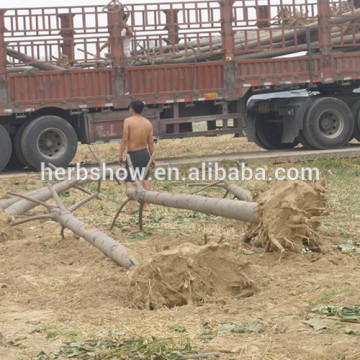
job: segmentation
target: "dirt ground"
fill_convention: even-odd
[[[0,220],[0,360],[34,359],[42,350],[48,354],[57,350],[67,341],[77,339],[91,339],[104,331],[117,331],[125,338],[136,337],[173,338],[179,341],[189,341],[198,352],[220,352],[220,359],[261,359],[265,360],[300,359],[360,359],[360,335],[351,336],[346,332],[360,333],[360,323],[350,323],[316,314],[310,310],[322,305],[352,306],[360,304],[360,255],[356,253],[341,253],[333,246],[349,239],[360,240],[354,221],[360,218],[358,213],[353,213],[352,224],[340,231],[334,224],[341,217],[341,208],[334,206],[335,197],[331,195],[330,210],[334,216],[323,223],[321,230],[330,249],[324,254],[312,252],[300,253],[286,252],[282,255],[244,244],[241,240],[246,231],[246,225],[233,220],[196,214],[153,206],[144,219],[145,229],[143,233],[138,231],[136,216],[122,216],[113,231],[109,232],[108,227],[123,194],[115,185],[106,183],[103,190],[104,198],[101,202],[94,202],[77,211],[76,215],[86,222],[96,226],[146,258],[187,243],[198,246],[204,244],[204,239],[227,245],[236,256],[254,285],[254,291],[246,296],[233,296],[228,292],[204,295],[204,302],[169,308],[165,306],[152,310],[135,308],[129,299],[129,277],[131,272],[120,267],[87,242],[66,231],[66,239],[61,239],[59,226],[51,221],[34,222],[9,229],[3,215]],[[36,174],[25,177],[1,180],[0,199],[9,191],[24,193],[43,186]],[[261,323],[261,329],[243,333],[216,330],[227,324],[242,324],[254,322]],[[315,318],[327,324],[316,329],[305,322]],[[63,198],[73,204],[73,191]],[[32,215],[43,213],[39,207],[31,211]]]

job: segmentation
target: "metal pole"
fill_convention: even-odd
[[[332,75],[332,64],[331,41],[331,34],[330,21],[331,13],[330,9],[329,0],[318,0],[318,15],[319,35],[320,49],[322,56],[322,64],[323,82],[333,82]]]
[[[61,31],[60,33],[63,39],[63,43],[62,48],[63,54],[67,56],[70,61],[75,60],[74,32],[75,34],[73,20],[75,14],[67,13],[63,13],[65,14],[60,14],[58,15],[61,20]]]
[[[234,35],[232,27],[233,17],[233,11],[232,7],[235,0],[223,0],[220,2],[221,12],[221,23],[223,43],[223,48],[225,52],[225,60],[230,61],[234,60]]]
[[[9,99],[8,92],[7,82],[6,63],[6,45],[4,33],[5,33],[5,25],[4,16],[6,12],[6,10],[4,9],[0,9],[0,104],[7,104]]]
[[[234,52],[235,47],[234,40],[234,32],[232,27],[233,23],[233,8],[234,0],[223,0],[220,2],[221,18],[222,40],[223,45],[225,65],[224,66],[224,85],[226,93],[225,96],[227,100],[234,100],[238,98],[238,91],[236,73],[235,59]]]
[[[307,40],[308,48],[309,66],[310,86],[314,85],[313,84],[313,67],[312,55],[311,42],[311,31],[309,26],[307,26]]]

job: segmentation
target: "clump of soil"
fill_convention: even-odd
[[[190,304],[198,305],[212,297],[221,297],[232,296],[243,297],[253,295],[255,288],[254,284],[247,275],[250,266],[241,262],[235,252],[226,244],[210,243],[204,246],[198,246],[186,243],[176,248],[164,251],[134,268],[130,274],[128,295],[130,304],[141,309],[156,309],[164,307],[168,308]]]
[[[0,242],[5,241],[10,239],[14,236],[15,232],[15,228],[14,230],[10,225],[10,223],[13,219],[12,217],[1,210],[0,211]]]
[[[260,221],[260,225],[251,225],[244,238],[245,242],[259,242],[264,247],[266,251],[283,251],[288,250],[296,252],[301,252],[303,248],[307,248],[313,251],[321,252],[322,250],[320,237],[316,231],[321,223],[321,216],[325,214],[326,210],[326,198],[324,186],[318,182],[314,183],[309,183],[301,181],[280,181],[275,183],[269,190],[259,195],[256,200],[259,204],[258,216]]]

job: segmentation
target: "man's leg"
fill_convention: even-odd
[[[144,180],[143,185],[144,189],[147,190],[151,190],[151,184],[149,180]],[[148,211],[148,206],[145,202],[144,206],[143,211]]]
[[[128,206],[126,212],[126,214],[130,215],[131,214],[134,212],[135,207],[135,203],[132,199],[130,202],[129,200]],[[125,182],[126,190],[131,189],[133,187],[133,183],[131,182]]]

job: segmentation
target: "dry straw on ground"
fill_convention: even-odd
[[[3,241],[9,240],[10,239],[14,236],[15,232],[14,227],[13,229],[10,225],[10,223],[13,219],[12,217],[0,210],[0,242]]]

